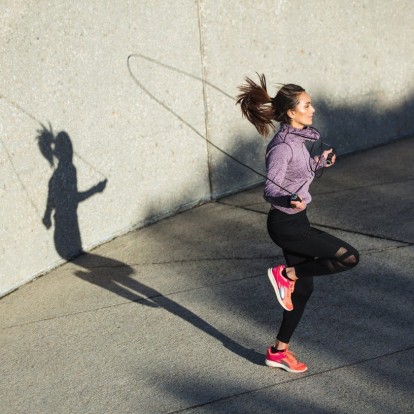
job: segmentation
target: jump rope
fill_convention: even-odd
[[[168,65],[162,64],[150,58],[140,54],[130,54],[127,59],[127,65],[129,73],[135,84],[149,96],[153,100],[195,132],[199,137],[230,159],[259,176],[269,181],[285,192],[290,196],[290,201],[302,201],[298,194],[301,188],[306,184],[307,180],[295,192],[291,192],[268,177],[247,164],[241,161],[221,148],[202,134],[180,116],[174,112],[171,108],[153,94],[139,82],[132,70],[130,64],[130,59],[136,57],[144,59],[158,64],[167,68],[186,75],[190,77],[198,80],[208,85],[213,87],[221,92],[226,96],[234,100],[236,99],[215,86],[207,82],[203,79],[187,73]],[[311,156],[308,162],[309,170],[314,174],[315,178],[320,178],[323,173],[323,169],[318,177],[316,173],[320,163],[323,150],[323,146],[334,149],[334,148],[320,139],[320,154],[316,166],[312,169],[311,160]],[[326,162],[327,165],[332,165],[333,150],[328,156]],[[316,140],[312,145],[310,152],[312,154]],[[300,134],[292,132],[288,133],[302,137]],[[312,127],[315,132],[320,135],[319,131],[316,128]]]
[[[210,86],[224,94],[226,96],[234,100],[235,98],[213,85],[203,79],[182,71],[169,65],[161,64],[153,59],[139,54],[130,54],[127,59],[127,66],[131,77],[139,88],[145,92],[148,96],[186,125],[196,133],[196,135],[230,159],[259,176],[269,181],[288,194],[291,201],[302,201],[297,193],[303,186],[306,182],[295,192],[288,190],[268,177],[247,164],[241,161],[221,148],[203,135],[176,113],[167,105],[156,97],[138,81],[131,68],[129,60],[133,57],[137,57],[151,61],[166,67],[171,70],[179,72],[195,79],[199,80],[205,84]],[[45,132],[47,129],[38,119],[15,102],[0,94],[0,98],[4,99],[33,120],[37,121]],[[316,178],[320,178],[323,173],[323,168],[319,176],[315,175],[319,165],[322,153],[323,146],[334,149],[330,145],[320,140],[320,156],[314,169],[311,165],[311,159],[309,159],[309,170],[312,171]],[[76,156],[100,175],[106,178],[99,170],[74,151],[74,155]],[[327,156],[326,164],[330,166],[334,153],[333,151]],[[6,152],[11,162],[11,158],[9,153],[2,140],[0,141]],[[38,213],[38,209],[29,196],[30,202]],[[27,195],[27,191],[19,176],[18,178]],[[316,142],[314,142],[310,151],[312,153]],[[293,132],[289,133],[301,137],[301,135]],[[318,130],[312,127],[312,129],[320,135]]]

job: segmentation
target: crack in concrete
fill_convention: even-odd
[[[379,183],[372,184],[360,186],[345,188],[338,190],[317,192],[317,191],[313,192],[313,196],[320,195],[336,194],[348,191],[352,191],[355,190],[372,188],[377,187],[383,185],[395,184],[400,183],[404,183],[409,182],[414,180],[414,177],[408,177],[410,178],[403,179],[399,179],[392,181],[387,181]]]
[[[207,262],[233,261],[255,261],[266,260],[283,259],[283,255],[271,255],[267,256],[245,257],[234,257],[204,258],[186,259],[166,261],[154,262],[128,263],[130,264],[107,266],[102,266],[98,265],[94,266],[88,266],[88,269],[114,269],[126,267],[138,268],[142,266],[160,266],[165,265],[194,263]],[[378,249],[360,249],[359,251],[366,254],[371,254],[380,253],[386,251],[395,250],[410,247],[414,245],[411,243],[407,243],[402,245],[396,246],[391,246]]]
[[[356,230],[348,229],[343,228],[319,223],[311,222],[311,225],[338,231],[342,231],[348,233],[382,240],[400,243],[406,245],[401,247],[413,246],[414,242],[409,241],[405,240],[395,239],[387,236],[377,235],[369,233],[364,232],[360,232]],[[231,204],[226,203],[221,201],[216,201],[219,203],[231,207],[248,211],[253,212],[264,215],[266,215],[269,213],[254,209],[243,206],[239,206]]]
[[[137,299],[95,308],[87,309],[82,311],[69,313],[52,317],[9,326],[2,327],[1,329],[8,329],[20,327],[40,322],[42,322],[93,312],[130,304],[144,302],[152,299],[165,297],[166,298],[172,297],[177,294],[197,291],[201,289],[211,288],[231,283],[243,281],[256,278],[265,277],[265,272],[260,272],[262,273],[243,277],[209,284],[209,285],[198,286],[188,289],[179,290],[167,293],[148,296]],[[282,259],[283,255],[273,255],[271,256],[256,257],[218,258],[219,259],[214,258],[190,260],[185,260],[166,262],[160,262],[135,264],[125,265],[126,266],[135,267],[157,265],[165,265],[198,262],[204,261],[239,260],[273,260]],[[403,248],[410,247],[413,245],[405,245],[403,246],[397,246],[376,250],[371,249],[367,250],[359,250],[364,254],[371,255],[385,251],[393,250]],[[119,265],[121,266],[103,266],[89,267],[89,269],[114,268],[121,268],[125,266]]]
[[[183,264],[187,263],[210,262],[229,261],[236,260],[234,261],[253,260],[262,260],[278,258],[282,258],[282,255],[273,255],[269,256],[243,257],[234,257],[204,258],[186,259],[165,261],[155,262],[151,262],[131,263],[122,265],[104,266],[98,266],[100,265],[92,266],[88,266],[88,269],[116,268],[148,266],[157,265]]]
[[[202,90],[204,110],[205,140],[206,138],[207,165],[209,184],[209,189],[210,197],[212,196],[213,190],[212,174],[211,162],[210,145],[208,144],[209,138],[209,115],[207,97],[206,84],[205,51],[202,18],[202,14],[200,0],[197,0],[197,15],[198,19],[199,39],[199,46],[200,58],[201,72]]]
[[[247,280],[256,278],[263,277],[264,273],[260,272],[262,273],[240,278],[234,279],[213,283],[208,285],[198,286],[192,288],[179,290],[171,292],[164,294],[160,293],[139,298],[135,300],[130,300],[123,302],[108,305],[65,314],[36,320],[9,326],[5,326],[1,328],[3,330],[22,327],[27,325],[59,319],[103,310],[117,307],[135,303],[139,303],[154,299],[161,298],[167,298],[173,297],[178,294],[191,292],[199,290],[223,285],[235,282],[239,282]],[[133,289],[130,291],[134,293]]]

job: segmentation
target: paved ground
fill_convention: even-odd
[[[149,413],[414,413],[414,278],[413,274],[414,244],[414,138],[340,159],[313,187],[314,200],[308,213],[314,224],[348,241],[361,251],[361,263],[347,274],[319,278],[305,315],[294,337],[292,347],[309,366],[308,373],[296,375],[263,366],[265,349],[273,341],[282,313],[266,277],[266,269],[281,260],[281,251],[270,242],[265,226],[267,205],[261,198],[262,188],[257,188],[194,209],[117,239],[27,285],[0,300],[1,318],[0,390],[2,414]]]

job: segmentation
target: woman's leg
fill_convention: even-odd
[[[284,242],[281,247],[293,254],[300,256],[308,256],[307,260],[296,264],[287,266],[286,271],[289,278],[293,280],[298,278],[334,274],[351,269],[359,263],[359,252],[353,247],[340,239],[319,230],[311,228],[311,234],[307,237],[301,240]]]
[[[277,341],[276,345],[278,349],[284,349],[287,345],[301,318],[304,310],[313,290],[313,276],[332,274],[347,270],[351,268],[357,264],[359,259],[359,252],[347,243],[329,234],[313,228],[310,228],[308,235],[302,239],[294,241],[285,241],[279,244],[282,248],[287,266],[286,268],[288,277],[294,279],[291,274],[292,270],[297,278],[295,282],[291,298],[293,309],[288,311],[284,310],[283,319],[277,337]]]
[[[274,346],[268,348],[266,356],[265,364],[271,367],[281,368],[289,372],[298,373],[306,371],[309,368],[302,362],[298,361],[294,355],[289,351],[288,346],[290,339],[298,324],[301,318],[307,302],[313,290],[313,278],[307,277],[297,281],[292,297],[294,308],[292,311],[284,311],[283,318]],[[294,265],[309,259],[305,257],[287,253],[284,250],[285,259],[288,265]]]
[[[297,361],[287,348],[289,342],[302,316],[308,300],[313,290],[313,276],[333,274],[350,269],[358,264],[359,254],[357,250],[347,243],[331,235],[311,227],[305,215],[299,215],[295,217],[287,217],[274,210],[269,213],[268,220],[268,227],[269,235],[276,244],[283,249],[286,261],[288,274],[294,282],[290,281],[282,271],[285,266],[281,265],[269,270],[268,274],[279,302],[285,309],[282,322],[277,336],[277,340],[274,346],[268,349],[266,359],[267,365],[284,369],[290,372],[302,372],[307,369],[306,365]]]
[[[304,260],[291,266],[280,265],[268,270],[268,277],[275,291],[276,296],[282,307],[288,311],[292,311],[294,307],[292,300],[292,294],[295,289],[295,283],[302,278],[332,274],[344,271],[356,266],[359,260],[359,252],[347,243],[329,234],[314,228],[309,227],[300,239],[282,240],[279,238],[274,240],[284,251],[290,254],[304,258]]]
[[[292,311],[284,311],[280,328],[276,338],[277,340],[275,347],[279,350],[286,349],[289,342],[302,316],[307,303],[313,291],[313,277],[307,277],[299,280],[295,283],[295,288],[292,297],[292,302],[294,307]],[[284,251],[285,260],[288,266],[292,267],[312,259],[309,257],[300,256]]]
[[[294,280],[297,278],[333,274],[347,270],[357,265],[359,260],[359,254],[357,250],[347,243],[329,234],[310,226],[306,211],[290,215],[281,212],[277,210],[271,210],[268,215],[267,222],[267,226],[268,232],[273,241],[280,247],[291,254],[309,259],[294,266],[288,266],[287,270],[289,278]]]

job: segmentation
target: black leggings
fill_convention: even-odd
[[[295,288],[292,297],[293,311],[284,311],[283,318],[277,338],[281,342],[288,343],[302,316],[307,302],[313,292],[313,276],[327,275],[341,272],[352,268],[358,264],[359,254],[357,250],[347,243],[329,234],[315,228],[311,227],[305,211],[289,215],[278,210],[271,210],[268,215],[267,226],[270,237],[282,250],[288,267],[294,267],[298,279],[295,284]]]

